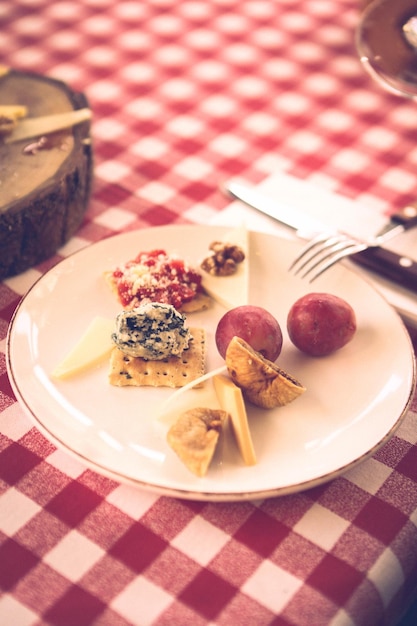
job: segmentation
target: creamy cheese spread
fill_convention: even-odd
[[[117,316],[115,331],[112,335],[112,340],[121,351],[130,356],[143,358],[149,360],[160,360],[170,356],[180,356],[184,350],[188,348],[191,335],[188,329],[184,327],[185,317],[171,305],[158,303],[146,303],[134,309],[123,311]]]

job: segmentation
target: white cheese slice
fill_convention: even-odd
[[[249,301],[249,234],[246,226],[242,225],[228,232],[221,240],[227,243],[238,245],[245,252],[245,259],[241,263],[237,265],[237,271],[233,274],[229,276],[213,276],[202,270],[202,283],[204,288],[211,297],[228,309],[243,305],[247,305]]]
[[[54,114],[33,118],[27,118],[21,121],[14,131],[5,139],[5,143],[12,143],[14,142],[50,134],[51,133],[69,128],[91,119],[92,113],[89,108],[84,108],[61,113]]]
[[[64,379],[93,367],[101,362],[109,356],[114,346],[111,336],[114,329],[114,320],[95,316],[77,343],[57,366],[51,374],[56,378]]]
[[[257,461],[255,452],[250,432],[245,405],[241,389],[237,387],[229,377],[221,374],[214,376],[213,381],[214,386],[221,408],[229,413],[233,429],[241,455],[246,465],[255,465]]]

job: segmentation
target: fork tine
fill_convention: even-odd
[[[334,239],[334,242],[328,245],[324,245],[321,249],[304,262],[302,267],[304,268],[308,266],[306,270],[302,275],[303,278],[310,274],[314,269],[327,261],[331,263],[333,258],[339,259],[339,252],[341,258],[346,255],[342,253],[351,254],[350,250],[358,245],[357,241],[347,238]]]
[[[356,242],[356,245],[352,245],[340,251],[329,259],[323,266],[320,266],[318,270],[309,280],[310,283],[317,279],[321,275],[330,268],[345,257],[353,255],[366,249],[370,246],[366,244]],[[314,268],[314,266],[308,270],[302,277],[306,277]],[[315,264],[316,268],[321,262],[320,262]]]
[[[289,272],[290,271],[295,268],[307,255],[311,251],[316,248],[321,244],[325,244],[331,240],[331,244],[335,236],[330,237],[330,235],[325,233],[321,233],[311,240],[307,245],[303,247],[299,255],[295,257],[289,268]],[[296,271],[296,274],[303,268],[308,261],[307,259]],[[318,253],[314,253],[313,257],[314,256]],[[320,247],[319,253],[322,248]]]

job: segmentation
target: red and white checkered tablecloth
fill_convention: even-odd
[[[0,623],[9,626],[101,626],[150,625],[347,626],[394,625],[417,589],[417,408],[415,404],[392,439],[371,458],[335,481],[302,493],[263,501],[236,503],[204,503],[161,497],[99,476],[52,445],[27,419],[13,396],[5,368],[6,331],[14,309],[31,284],[64,255],[115,233],[163,224],[208,222],[229,203],[218,187],[234,175],[255,183],[280,170],[389,212],[417,197],[417,104],[384,92],[363,72],[354,49],[354,30],[359,14],[356,0],[72,0],[2,0],[0,7],[0,63],[19,69],[43,73],[67,81],[73,88],[86,93],[94,113],[95,186],[88,212],[79,233],[52,260],[0,285]]]

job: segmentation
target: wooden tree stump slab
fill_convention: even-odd
[[[0,279],[18,274],[50,257],[74,235],[81,223],[88,205],[91,189],[93,162],[89,120],[67,129],[42,136],[10,143],[0,137]],[[65,83],[48,77],[6,69],[0,67],[0,105],[22,105],[27,107],[27,118],[51,115],[89,107],[85,94],[73,92]]]

